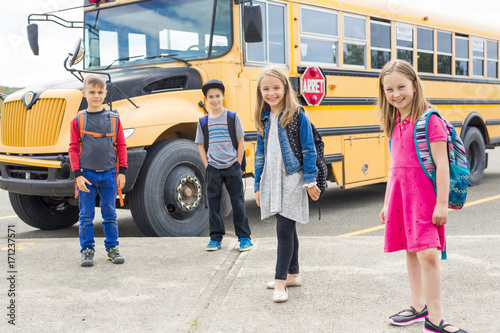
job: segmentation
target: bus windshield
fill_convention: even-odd
[[[84,67],[90,69],[107,68],[113,66],[123,66],[142,65],[151,63],[181,61],[187,64],[187,60],[216,57],[228,52],[232,45],[232,29],[231,0],[151,0],[133,3],[89,11],[85,13],[85,28],[84,35],[86,52]],[[212,35],[212,17],[215,18]],[[214,16],[214,1],[217,3]]]

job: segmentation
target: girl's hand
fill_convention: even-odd
[[[385,224],[386,220],[387,206],[384,205],[384,206],[381,211],[379,215],[379,216],[381,223],[381,224]]]
[[[88,181],[84,176],[81,176],[77,177],[76,181],[78,189],[79,189],[84,192],[90,192],[90,191],[86,186],[86,184],[92,185],[90,181]]]
[[[447,203],[437,203],[434,209],[433,215],[432,218],[432,223],[436,225],[437,226],[443,225],[447,223],[448,211],[448,207]]]
[[[321,193],[321,191],[315,184],[313,187],[309,188],[307,187],[306,189],[309,195],[313,201],[317,201],[318,200]]]
[[[256,191],[255,194],[255,198],[257,206],[260,207],[260,191]]]

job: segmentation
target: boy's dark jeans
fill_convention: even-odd
[[[251,233],[246,213],[241,172],[239,163],[236,162],[228,168],[224,169],[218,169],[208,165],[207,170],[207,194],[209,206],[210,238],[214,241],[221,241],[225,232],[225,227],[220,208],[221,202],[222,185],[224,182],[230,196],[233,212],[233,220],[236,234],[239,239],[249,237]]]

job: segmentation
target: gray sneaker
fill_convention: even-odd
[[[93,266],[93,264],[94,250],[87,248],[82,251],[81,267],[88,267]]]
[[[110,260],[115,264],[122,264],[124,263],[124,259],[120,254],[117,246],[110,248],[109,249],[107,252],[108,256],[108,260]]]

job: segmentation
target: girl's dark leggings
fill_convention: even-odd
[[[296,222],[277,214],[277,237],[278,239],[277,256],[275,279],[286,280],[288,274],[299,274],[298,254],[299,244],[296,228]]]

